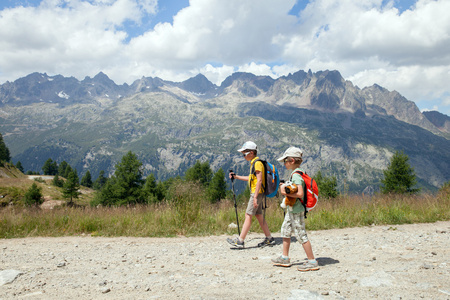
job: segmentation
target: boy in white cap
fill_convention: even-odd
[[[290,181],[298,186],[298,192],[288,194],[285,188],[286,184],[280,183],[280,193],[283,195],[298,199],[291,210],[287,208],[284,221],[281,228],[281,236],[283,239],[283,248],[281,256],[272,259],[273,265],[276,266],[290,267],[292,265],[289,256],[289,251],[292,233],[296,237],[298,241],[302,243],[303,248],[307,256],[308,260],[297,267],[298,271],[310,271],[319,269],[318,263],[314,256],[311,244],[307,236],[305,228],[304,212],[304,208],[300,200],[301,199],[305,202],[304,192],[303,192],[305,185],[303,178],[296,171],[303,171],[300,167],[302,161],[302,150],[296,147],[289,147],[278,160],[283,163],[287,170],[291,170]]]
[[[244,240],[250,229],[252,221],[252,216],[256,217],[266,237],[263,242],[259,243],[258,246],[261,247],[268,245],[274,245],[275,241],[270,232],[268,225],[263,216],[263,204],[264,194],[262,184],[265,178],[264,170],[264,166],[261,161],[255,161],[258,159],[257,154],[257,145],[251,141],[246,141],[238,151],[242,153],[246,160],[250,162],[250,172],[252,172],[253,163],[255,172],[251,173],[247,176],[241,176],[233,173],[229,173],[230,179],[234,178],[248,182],[251,193],[246,212],[245,219],[240,236],[234,239],[226,239],[229,243],[238,248],[244,248]]]

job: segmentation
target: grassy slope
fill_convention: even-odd
[[[41,188],[42,195],[45,201],[60,201],[65,202],[66,200],[62,197],[62,193],[60,188],[51,185],[52,177],[46,176],[29,176],[22,173],[13,166],[6,164],[2,167],[0,167],[0,206],[6,206],[10,204],[13,204],[17,206],[23,206],[23,198],[26,192],[34,182]],[[92,198],[94,193],[92,189],[81,187],[81,196],[74,202],[81,205],[87,205]]]

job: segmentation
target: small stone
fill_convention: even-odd
[[[66,263],[64,262],[59,262],[61,263],[57,264],[57,267],[62,267],[66,266]]]
[[[100,291],[104,294],[109,293],[111,291],[110,288],[104,288]]]
[[[104,281],[100,283],[99,282],[99,286],[105,286],[108,284],[106,283],[108,282]]]
[[[320,293],[323,295],[327,295],[325,296],[329,295],[329,292],[328,291]]]
[[[433,252],[430,253],[433,255],[437,255],[437,253],[433,251]]]
[[[230,223],[228,226],[228,228],[233,229],[237,228],[238,226],[234,223]]]

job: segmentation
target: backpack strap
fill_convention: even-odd
[[[257,161],[261,161],[262,163],[262,160],[258,158],[258,159],[255,160],[251,166],[251,171],[250,173],[254,175],[256,174],[255,165]]]
[[[299,200],[304,208],[304,216],[305,220],[307,218],[307,214],[308,212],[306,206],[306,202],[299,198],[296,199]],[[303,197],[306,198],[307,196],[307,192],[306,183],[305,181],[305,185],[303,189]],[[301,177],[303,174],[304,173],[300,171],[296,171],[291,174],[291,178],[289,179],[293,180],[292,179],[293,174],[299,174]]]
[[[251,166],[251,170],[250,174],[257,176],[256,175],[255,165],[259,160],[263,165],[263,172],[265,172],[265,166],[261,159],[259,158],[255,160]],[[265,190],[266,182],[262,181],[261,187],[264,194]],[[265,180],[267,180],[267,177],[265,173],[264,176]]]

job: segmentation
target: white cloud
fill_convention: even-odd
[[[448,98],[450,91],[450,19],[446,16],[450,8],[450,0],[418,0],[412,8],[401,13],[395,7],[396,1],[368,0],[311,0],[298,17],[287,14],[295,4],[296,0],[227,0],[191,0],[188,6],[174,15],[172,23],[160,23],[142,34],[129,36],[126,31],[129,21],[137,26],[159,11],[157,0],[44,0],[39,7],[17,7],[0,11],[0,81],[13,80],[35,71],[81,78],[103,71],[120,85],[148,75],[178,82],[201,72],[217,85],[233,72],[242,71],[277,77],[301,70],[313,70],[337,69],[347,79],[362,87],[376,83],[389,89],[398,91],[409,99],[428,107],[439,106],[444,113],[450,114],[450,104]]]
[[[448,92],[447,95],[446,94],[442,101],[442,104],[446,106],[450,107],[450,96]]]
[[[134,1],[124,0],[119,0],[110,5],[95,5],[82,1],[71,1],[68,7],[62,7],[58,1],[45,1],[38,7],[21,7],[0,11],[0,68],[1,72],[15,77],[37,71],[55,73],[83,77],[93,71],[99,72],[112,62],[116,62],[120,57],[123,47],[123,41],[126,37],[126,32],[114,29],[122,24],[125,20],[134,18],[140,13]]]
[[[219,61],[223,64],[236,66],[257,59],[273,60],[278,58],[278,47],[272,43],[273,37],[295,22],[295,18],[286,14],[295,2],[291,0],[278,2],[268,0],[260,1],[248,1],[232,0],[228,1],[212,0],[192,0],[189,7],[180,11],[174,18],[173,24],[165,23],[156,25],[154,29],[139,37],[133,39],[130,43],[130,52],[134,56],[143,59],[150,56],[158,65],[163,64],[172,67],[179,66],[183,68],[195,67],[200,63],[211,61]]]
[[[272,72],[272,71],[271,67],[265,64],[257,64],[253,62],[252,63],[243,65],[241,65],[238,69],[239,72],[243,72],[252,73],[259,76],[266,76],[266,75],[270,76],[275,77]]]
[[[210,64],[207,64],[206,66],[200,69],[197,73],[200,73],[206,76],[209,80],[217,85],[220,85],[226,78],[227,77],[235,71],[234,67],[225,65],[220,67],[215,67]]]

